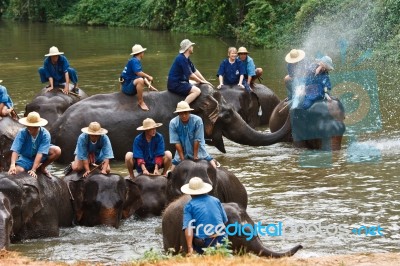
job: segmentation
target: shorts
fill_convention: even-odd
[[[125,80],[123,84],[122,85],[122,89],[123,93],[127,94],[128,95],[136,95],[137,93],[136,86],[133,84],[134,80]]]
[[[180,82],[176,82],[170,83],[168,81],[167,87],[169,91],[177,94],[183,96],[187,96],[189,93],[193,85],[191,83],[184,81]]]
[[[16,166],[17,165],[23,168],[24,168],[25,171],[27,171],[31,170],[34,162],[34,159],[32,160],[28,158],[21,156],[20,155],[16,162]],[[47,154],[43,154],[41,161],[41,163],[42,163],[47,160],[48,156]]]

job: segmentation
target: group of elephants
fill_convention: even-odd
[[[186,252],[186,243],[182,229],[182,210],[189,197],[181,195],[180,187],[196,175],[213,186],[212,194],[222,201],[230,223],[254,223],[246,212],[248,198],[246,190],[237,177],[223,167],[215,169],[205,161],[182,161],[168,177],[140,175],[133,180],[116,174],[103,175],[99,172],[94,172],[84,180],[81,173],[73,172],[63,178],[53,177],[49,178],[40,174],[34,179],[25,173],[10,177],[6,171],[9,167],[11,142],[22,125],[5,116],[0,123],[0,248],[9,246],[10,242],[31,238],[58,236],[59,228],[76,225],[91,226],[102,224],[118,227],[123,219],[136,215],[144,218],[154,215],[162,215],[162,229],[164,249],[174,248],[176,252]],[[157,130],[169,139],[168,127],[177,103],[184,98],[167,91],[145,93],[144,98],[151,111],[144,112],[135,104],[136,100],[120,92],[108,94],[100,94],[89,97],[80,89],[79,95],[65,95],[55,90],[47,93],[44,88],[27,107],[25,114],[35,110],[49,121],[48,128],[51,133],[53,143],[61,147],[62,154],[59,160],[63,164],[72,161],[76,141],[81,129],[93,121],[97,121],[108,130],[116,160],[123,160],[126,153],[131,147],[136,128],[140,126],[145,118],[150,117],[164,125]],[[252,93],[247,93],[237,87],[215,90],[207,84],[200,85],[202,93],[192,104],[193,112],[204,120],[206,143],[212,145],[222,152],[225,152],[223,136],[237,143],[254,146],[265,146],[279,142],[292,140],[292,125],[300,125],[296,132],[305,126],[295,121],[299,115],[292,112],[285,101],[281,101],[269,88],[257,83]],[[338,100],[330,102],[318,102],[300,117],[310,115],[314,124],[305,128],[321,132],[313,139],[296,139],[296,145],[313,148],[327,148],[338,149],[344,130],[344,108]],[[297,245],[286,252],[274,252],[265,247],[256,235],[249,242],[242,236],[229,236],[233,250],[246,250],[262,256],[277,257],[292,255],[303,246]],[[261,133],[253,128],[270,124],[271,133]],[[169,149],[174,152],[174,147],[170,145]]]

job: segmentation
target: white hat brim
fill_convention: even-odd
[[[80,130],[84,133],[86,133],[90,135],[104,135],[108,133],[108,130],[107,130],[103,128],[102,128],[97,132],[92,132],[88,130],[89,128],[90,127],[85,127]]]
[[[162,126],[162,123],[156,123],[154,126],[145,128],[146,127],[141,126],[136,129],[142,131],[156,128]]]
[[[212,185],[208,184],[209,183],[204,183],[202,188],[200,189],[194,190],[190,188],[189,189],[189,184],[186,184],[181,187],[181,191],[185,194],[192,195],[198,195],[205,194],[211,191],[212,189]]]
[[[129,55],[135,55],[143,52],[147,50],[147,48],[143,48],[143,49],[133,53],[133,52]]]
[[[60,55],[64,54],[64,52],[60,52],[56,53],[51,53],[44,55],[47,57],[51,56]]]
[[[299,52],[299,56],[295,58],[290,57],[290,53],[288,53],[285,57],[285,61],[288,63],[295,63],[299,62],[305,58],[305,53],[304,51],[299,49],[300,50],[296,50]]]
[[[35,123],[31,123],[27,121],[27,117],[24,117],[20,119],[19,118],[18,122],[23,125],[31,127],[37,127],[44,126],[48,124],[48,121],[46,119],[42,118],[39,119],[41,120]]]

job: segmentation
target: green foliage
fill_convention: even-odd
[[[225,257],[233,256],[232,255],[233,252],[230,247],[232,243],[231,243],[227,237],[223,240],[223,243],[221,244],[218,243],[218,244],[212,247],[203,248],[204,252],[204,255],[219,255]]]

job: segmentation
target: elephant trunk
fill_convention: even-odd
[[[100,220],[100,224],[102,224],[115,227],[116,228],[118,228],[120,224],[120,217],[122,215],[119,215],[117,209],[113,208],[102,208],[99,215]]]
[[[267,248],[263,246],[262,247],[257,255],[262,256],[274,258],[277,258],[293,256],[297,251],[303,248],[303,247],[300,243],[292,248],[286,251],[282,252],[276,252],[272,251]]]

